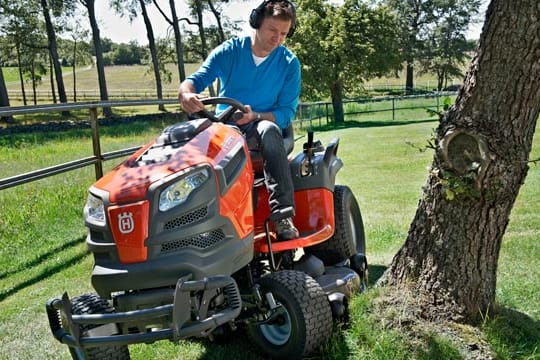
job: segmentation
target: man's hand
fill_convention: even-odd
[[[204,109],[204,104],[199,100],[207,97],[196,93],[188,92],[182,93],[182,91],[179,95],[179,101],[181,105],[183,110],[188,113],[195,113],[200,111]]]
[[[256,120],[257,120],[258,117],[258,113],[252,111],[251,106],[247,105],[245,105],[245,109],[246,111],[247,112],[243,113],[243,117],[237,120],[236,123],[238,125],[244,125]]]

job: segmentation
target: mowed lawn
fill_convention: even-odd
[[[0,359],[69,359],[67,347],[56,342],[50,333],[44,307],[49,298],[59,296],[66,290],[72,297],[92,290],[89,280],[92,267],[92,257],[87,251],[84,242],[86,231],[82,221],[82,212],[88,188],[94,181],[93,167],[88,167],[0,192],[0,334]],[[359,202],[365,224],[372,282],[382,272],[404,241],[426,178],[433,154],[430,150],[422,151],[437,124],[433,121],[423,122],[351,122],[347,128],[316,133],[316,138],[327,144],[335,137],[340,137],[339,155],[345,166],[338,174],[337,182],[351,187]],[[503,338],[496,330],[489,336],[503,359],[538,359],[540,354],[533,345],[540,342],[540,242],[540,167],[531,163],[529,174],[519,194],[503,244],[498,273],[497,302],[513,312],[509,322],[515,322],[513,337]],[[86,156],[91,146],[88,130],[0,137],[0,174],[15,174]],[[222,345],[201,341],[183,341],[178,344],[165,341],[159,343],[129,346],[133,359],[258,359],[240,332],[230,343]],[[104,151],[142,144],[156,136],[167,123],[163,121],[155,123],[146,122],[102,128]],[[358,358],[362,344],[355,342],[355,329],[344,329],[348,340],[343,351],[347,358]],[[540,139],[536,136],[531,159],[540,159]],[[327,350],[320,358],[339,359],[331,350]],[[297,152],[306,137],[298,132]],[[369,358],[376,359],[380,349],[372,348]],[[108,170],[114,165],[112,161],[106,164]],[[530,341],[524,342],[523,335]]]

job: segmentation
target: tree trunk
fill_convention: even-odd
[[[54,72],[57,86],[58,94],[61,103],[67,103],[67,98],[64,84],[62,74],[62,70],[60,64],[57,48],[56,36],[52,22],[50,16],[47,0],[41,0],[41,4],[45,21],[46,28],[48,41],[48,48],[50,56],[51,61],[54,68]],[[70,112],[63,112],[63,115],[68,115]]]
[[[108,95],[105,76],[104,63],[100,37],[100,33],[98,25],[96,20],[95,13],[94,0],[86,0],[85,2],[88,12],[89,19],[92,31],[92,38],[93,40],[96,58],[96,66],[98,74],[98,80],[100,93],[100,97],[101,101],[108,101]],[[112,116],[112,111],[110,107],[103,107],[103,113],[106,118]]]
[[[331,90],[331,94],[333,107],[334,121],[335,124],[344,123],[344,119],[343,96],[343,83],[339,82],[334,83]]]
[[[23,63],[22,65],[20,46],[21,45],[17,44],[16,47],[18,70],[19,79],[21,87],[21,93],[23,100],[23,105],[27,107],[27,101],[24,83],[23,68]]]
[[[54,84],[54,71],[51,57],[49,55],[49,75],[50,79],[51,89],[53,101],[54,104],[58,103],[57,102],[55,85]]]
[[[220,43],[225,41],[225,35],[222,24],[221,19],[221,14],[218,12],[213,3],[212,0],[207,0],[207,2],[216,20],[220,42]]]
[[[203,10],[201,0],[195,0],[195,7],[197,15],[198,20],[197,24],[198,26],[199,34],[201,41],[201,52],[203,60],[207,58],[207,45],[203,19]],[[216,96],[216,92],[215,92],[213,84],[210,84],[208,87],[210,96],[212,97]]]
[[[164,18],[173,28],[175,37],[175,44],[178,61],[177,63],[180,82],[182,82],[186,78],[183,56],[183,47],[180,30],[178,17],[176,13],[175,2],[174,0],[169,0],[169,5],[171,9],[171,19],[169,19],[160,6],[157,0],[153,0],[153,3]]]
[[[77,102],[76,87],[76,64],[77,44],[77,40],[74,39],[73,46],[73,55],[72,68],[73,88],[73,102]]]
[[[412,63],[412,62],[406,64],[406,80],[405,91],[407,95],[413,94],[414,92],[414,67]]]
[[[186,75],[185,73],[185,69],[183,57],[183,47],[180,30],[178,17],[177,16],[175,6],[175,0],[169,0],[171,10],[172,18],[172,24],[175,36],[176,51],[178,60],[177,65],[178,63],[178,68],[180,83],[185,80]]]
[[[149,46],[152,62],[153,69],[155,80],[157,96],[159,100],[163,99],[162,83],[161,78],[157,53],[152,25],[146,9],[145,0],[139,0],[139,4],[140,4],[144,22],[146,27]],[[165,111],[165,106],[162,104],[158,104],[158,111]]]
[[[394,258],[382,280],[390,285],[406,285],[416,293],[421,300],[420,304],[429,318],[474,322],[494,304],[497,266],[502,239],[508,223],[511,210],[528,170],[528,160],[540,107],[540,26],[538,19],[540,6],[537,0],[492,0],[486,14],[486,21],[477,52],[455,104],[443,117],[437,130],[435,155],[424,192],[405,243]]]
[[[0,65],[0,107],[9,107],[10,105],[8,93],[7,88],[3,74],[3,72],[1,64]],[[6,123],[13,123],[14,121],[13,117],[11,116],[3,116],[5,117],[0,117],[0,121]]]

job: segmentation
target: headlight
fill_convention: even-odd
[[[209,177],[209,169],[203,168],[186,176],[169,186],[161,192],[159,202],[159,211],[166,211],[185,202],[186,200],[193,191],[201,186]]]
[[[97,197],[91,194],[90,193],[88,197],[83,211],[85,220],[94,224],[103,226],[106,224],[105,215],[105,211],[103,201]]]

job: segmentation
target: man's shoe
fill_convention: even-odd
[[[300,237],[299,236],[299,233],[293,223],[292,218],[286,218],[274,222],[274,226],[277,236],[277,240],[288,240]]]

